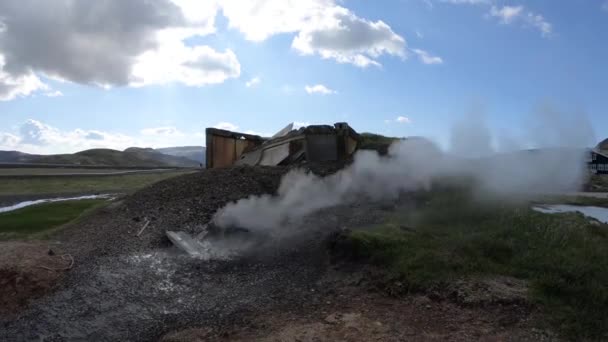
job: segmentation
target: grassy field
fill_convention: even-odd
[[[90,200],[66,201],[42,204],[24,208],[17,210],[0,214],[0,239],[17,238],[27,238],[47,232],[76,219],[88,211],[107,202],[107,200],[92,199]]]
[[[102,173],[110,173],[130,171],[132,170],[118,169],[110,169],[78,168],[0,168],[0,176],[10,176],[33,175],[47,175],[62,174],[85,173],[95,173],[93,174]]]
[[[531,301],[543,307],[557,330],[570,338],[605,338],[608,331],[608,226],[591,222],[578,213],[551,215],[534,212],[526,205],[509,205],[492,202],[480,203],[472,200],[465,190],[446,190],[425,195],[418,199],[419,209],[393,216],[383,225],[369,229],[354,231],[350,236],[355,254],[368,259],[386,269],[395,276],[403,280],[410,291],[424,291],[431,288],[441,288],[458,279],[469,277],[505,275],[527,280],[531,283]]]
[[[89,176],[81,177],[76,176],[70,177],[55,177],[33,178],[2,178],[0,182],[0,196],[21,195],[37,195],[67,193],[84,193],[107,192],[131,192],[158,181],[193,171],[177,171],[171,172],[166,172],[122,175],[93,177]]]

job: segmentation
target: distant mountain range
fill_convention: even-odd
[[[155,150],[159,152],[168,155],[179,157],[183,157],[205,165],[206,158],[205,155],[206,151],[205,147],[199,146],[184,146],[180,147],[175,147],[159,148]]]
[[[41,155],[29,154],[17,151],[0,151],[0,163],[27,163],[50,164],[64,164],[90,166],[94,165],[103,166],[157,167],[198,167],[204,160],[205,148],[201,146],[189,146],[185,147],[173,147],[158,149],[132,147],[122,151],[107,149],[91,149],[71,154]]]

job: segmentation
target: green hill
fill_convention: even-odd
[[[198,162],[182,157],[164,154],[150,148],[137,148],[133,147],[122,151],[107,149],[91,149],[71,154],[43,155],[33,155],[19,154],[19,159],[7,160],[11,156],[16,156],[15,153],[4,153],[7,158],[4,162],[20,162],[50,164],[67,164],[71,165],[96,166],[163,167],[194,167],[199,166]]]

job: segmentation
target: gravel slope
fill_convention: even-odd
[[[302,234],[291,240],[268,242],[259,253],[229,261],[201,261],[184,256],[169,245],[164,235],[165,230],[199,231],[216,210],[228,202],[254,194],[271,193],[277,189],[281,177],[288,169],[243,167],[234,169],[210,170],[165,180],[111,205],[84,221],[60,232],[55,238],[62,242],[61,249],[75,258],[75,265],[57,290],[36,302],[17,319],[6,319],[0,323],[0,340],[15,341],[54,341],[77,340],[100,341],[146,341],[157,338],[170,331],[207,322],[211,325],[234,325],[243,315],[268,310],[275,307],[305,305],[309,299],[306,295],[328,267],[324,237],[339,227],[338,214],[349,216],[348,220],[356,219],[349,208],[319,215],[317,220],[302,223]],[[151,222],[140,237],[135,236],[147,220]],[[362,210],[367,221],[372,216]]]

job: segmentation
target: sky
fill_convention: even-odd
[[[449,145],[451,128],[456,124],[476,127],[485,120],[498,146],[507,137],[523,140],[544,126],[531,123],[538,112],[570,115],[569,127],[591,126],[588,140],[596,142],[608,136],[608,0],[380,0],[150,0],[144,1],[16,0],[0,2],[0,150],[18,150],[30,153],[69,153],[90,148],[160,147],[205,144],[205,127],[215,127],[269,136],[291,122],[301,125],[347,122],[358,131],[397,136],[425,136],[445,147]]]

